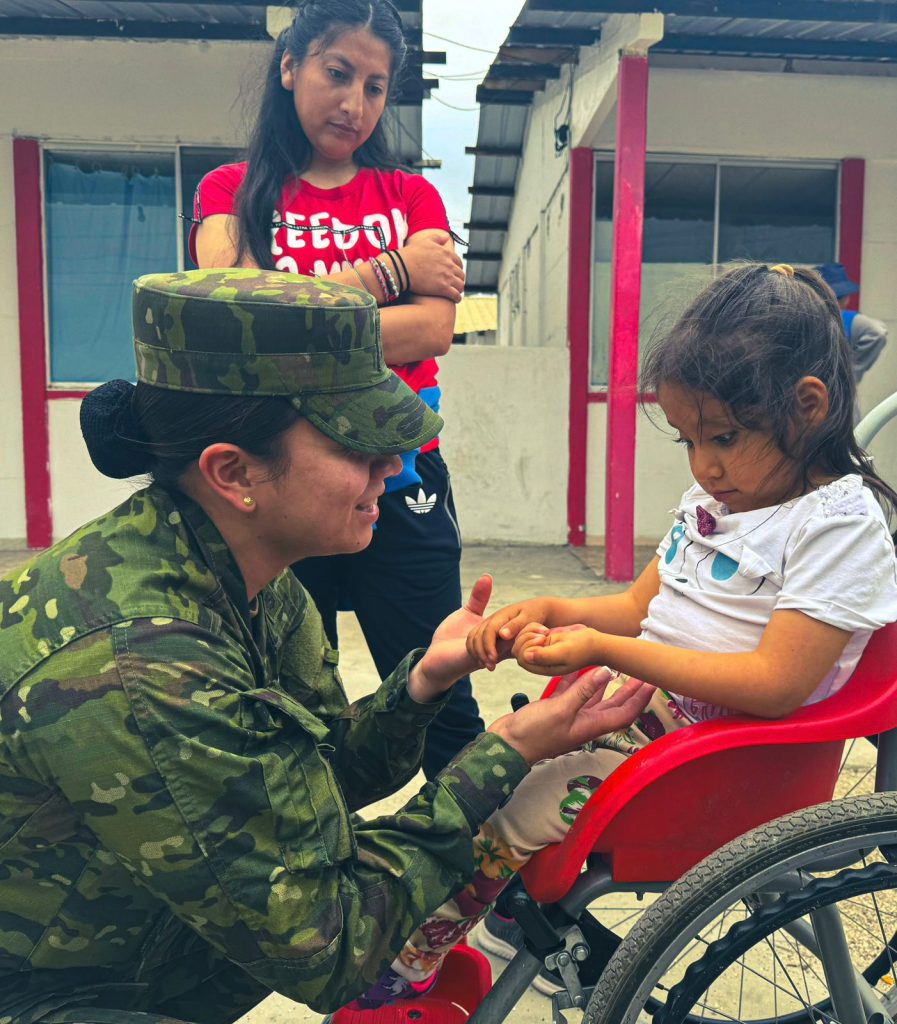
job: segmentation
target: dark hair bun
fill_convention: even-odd
[[[141,432],[132,412],[132,397],[135,391],[135,386],[125,380],[113,380],[97,388],[85,397],[80,408],[80,426],[93,465],[107,477],[121,479],[147,473],[150,467],[150,457],[141,438]]]

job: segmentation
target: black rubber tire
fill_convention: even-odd
[[[707,991],[719,975],[743,953],[766,939],[780,928],[819,908],[838,903],[842,899],[853,899],[860,895],[897,889],[897,867],[885,862],[878,862],[864,869],[847,869],[832,877],[819,878],[797,892],[783,895],[774,905],[768,905],[757,913],[733,926],[725,936],[711,944],[701,958],[689,967],[683,979],[670,989],[664,1007],[655,1018],[656,1024],[685,1024],[694,1019],[690,1012],[703,992]],[[831,1001],[827,999],[813,1005],[822,1009],[818,1019],[829,1020]],[[780,1020],[808,1019],[808,1009],[785,1014]]]
[[[713,904],[759,873],[793,857],[806,854],[806,863],[812,863],[814,851],[832,842],[869,837],[868,847],[878,847],[877,837],[888,833],[897,834],[897,792],[845,798],[802,810],[770,822],[738,838],[706,858],[675,883],[641,916],[604,970],[586,1009],[583,1024],[623,1024],[634,1018],[633,1002],[642,984],[677,939],[694,930],[694,922]]]

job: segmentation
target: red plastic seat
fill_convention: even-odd
[[[590,853],[598,853],[608,862],[615,882],[672,882],[710,853],[737,836],[779,816],[832,798],[845,740],[881,733],[897,727],[897,624],[891,624],[873,635],[850,681],[834,696],[777,721],[738,716],[697,724],[661,738],[623,763],[596,791],[580,813],[565,840],[538,853],[522,871],[528,892],[540,902],[556,902],[570,889]]]
[[[401,1001],[374,1011],[356,1011],[344,1008],[333,1014],[333,1024],[403,1024],[464,1024],[484,999],[492,984],[491,967],[487,958],[480,952],[462,942],[450,950],[442,966],[436,985],[424,996],[418,999]]]

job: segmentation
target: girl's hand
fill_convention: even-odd
[[[410,279],[410,291],[418,295],[438,297],[457,303],[461,301],[465,278],[462,261],[455,251],[450,236],[444,232],[420,232],[410,237],[401,251]]]
[[[550,699],[531,702],[513,714],[504,716],[492,724],[487,731],[498,734],[530,764],[574,750],[604,734],[628,727],[646,707],[655,688],[638,680],[630,680],[605,701],[603,695],[609,674],[597,671],[584,674],[570,683],[563,693],[556,694]]]
[[[601,633],[588,627],[570,628],[561,627],[539,637],[533,634],[533,639],[517,656],[518,663],[524,668],[537,675],[563,675],[602,662]]]
[[[518,634],[511,650],[511,656],[517,659],[519,664],[523,665],[523,655],[527,648],[544,646],[549,636],[572,631],[588,629],[584,624],[578,624],[555,627],[551,629],[537,622],[525,625]]]
[[[448,616],[437,628],[427,652],[415,666],[409,678],[408,691],[417,702],[424,703],[437,699],[460,678],[481,667],[468,653],[466,642],[467,635],[480,624],[491,596],[493,581],[490,575],[484,573],[474,585],[466,603],[462,608]]]
[[[500,659],[499,652],[503,642],[513,643],[524,628],[531,631],[530,626],[546,624],[551,614],[553,599],[549,597],[540,597],[508,606],[495,613],[469,634],[467,642],[468,651],[478,664],[492,671]]]

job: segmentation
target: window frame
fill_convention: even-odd
[[[156,153],[174,156],[176,270],[184,272],[186,260],[183,229],[180,214],[193,212],[181,209],[183,185],[182,155],[185,150],[221,150],[223,163],[242,149],[237,145],[226,146],[213,143],[170,141],[127,143],[44,139],[39,141],[40,164],[41,226],[41,244],[43,255],[43,281],[45,378],[44,382],[48,399],[82,398],[103,380],[56,381],[52,379],[52,346],[51,342],[49,250],[46,171],[48,154],[87,153],[125,155],[131,153]]]
[[[666,163],[715,165],[713,238],[712,261],[708,264],[695,264],[711,267],[711,278],[715,279],[721,268],[719,260],[720,211],[722,168],[728,166],[809,169],[835,171],[834,222],[834,231],[832,260],[837,260],[841,242],[841,224],[842,160],[802,159],[787,160],[775,158],[728,156],[692,153],[686,154],[658,151],[646,154],[646,163]],[[594,227],[597,220],[594,200],[593,199],[590,265],[590,272],[593,285],[590,291],[590,323],[594,332],[595,303],[594,272],[598,232]],[[594,384],[595,370],[594,359],[590,352],[589,371],[589,401],[606,401],[609,384]],[[615,151],[611,149],[595,149],[593,153],[594,162],[593,181],[597,183],[599,163],[615,163]]]

